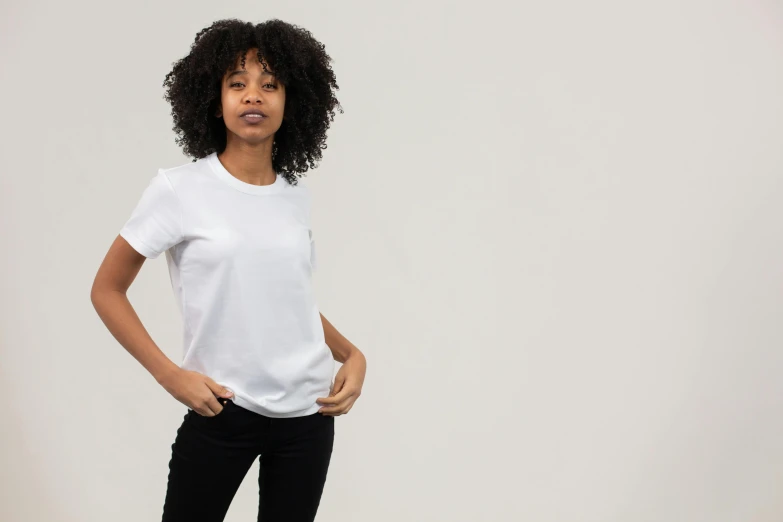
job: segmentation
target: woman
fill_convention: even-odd
[[[218,21],[197,34],[189,54],[176,63],[164,82],[180,144],[193,162],[160,171],[153,177],[107,254],[95,278],[91,295],[95,309],[113,335],[187,411],[173,443],[163,521],[221,521],[253,460],[259,457],[259,521],[313,521],[320,501],[333,448],[334,416],[348,413],[361,392],[366,369],[366,357],[319,313],[311,287],[311,275],[316,266],[308,188],[298,184],[297,175],[315,167],[325,146],[326,132],[339,104],[333,93],[338,87],[323,46],[304,29],[275,19],[257,25],[232,19]],[[168,359],[150,338],[125,295],[146,258],[153,259],[165,252],[174,293],[184,319],[183,361],[180,367]],[[334,360],[343,363],[332,383]]]

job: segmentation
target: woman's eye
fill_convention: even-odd
[[[230,84],[230,87],[239,86],[244,86],[244,84],[237,82],[235,82]],[[265,87],[269,87],[276,88],[276,85],[272,83],[268,83],[263,86]]]

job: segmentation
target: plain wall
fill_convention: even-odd
[[[172,441],[187,408],[169,395],[112,337],[90,304],[89,289],[104,255],[156,170],[189,162],[175,143],[162,83],[173,62],[186,54],[197,31],[222,17],[257,22],[276,17],[311,30],[332,57],[344,113],[336,116],[321,165],[302,181],[312,189],[319,265],[314,284],[321,312],[367,356],[368,366],[363,393],[349,414],[337,417],[335,446],[318,521],[770,522],[783,520],[783,174],[783,6],[774,1],[644,1],[550,2],[53,2],[5,2],[1,9],[2,79],[0,393],[5,397],[0,432],[0,520],[70,522],[160,520]],[[181,363],[181,325],[163,257],[145,263],[128,296],[159,347]],[[255,521],[257,461],[238,492],[226,521]]]

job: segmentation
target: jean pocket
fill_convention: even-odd
[[[213,420],[223,416],[228,411],[236,407],[232,400],[228,399],[217,399],[223,407],[220,412],[214,415],[210,416],[203,415],[192,409],[189,409],[188,412],[191,416],[201,418],[207,420]]]

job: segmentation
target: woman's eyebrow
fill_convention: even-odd
[[[226,79],[228,80],[232,78],[234,76],[247,74],[247,70],[239,69],[229,73]],[[264,71],[261,75],[262,76],[274,76],[274,73]]]

